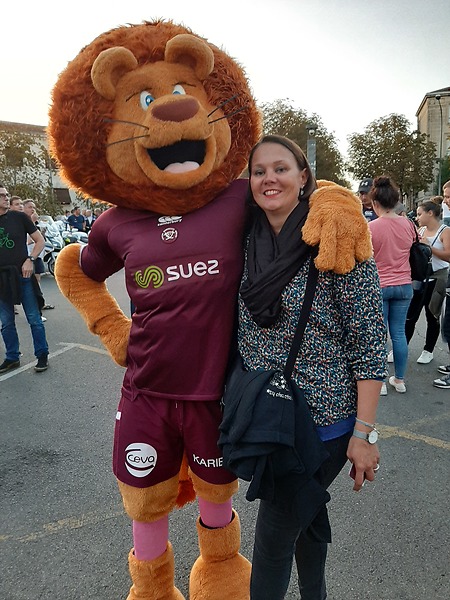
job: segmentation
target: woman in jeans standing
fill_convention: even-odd
[[[403,393],[407,390],[404,381],[408,355],[408,348],[405,330],[406,317],[413,293],[411,281],[411,272],[409,260],[410,250],[416,235],[414,224],[408,219],[398,215],[395,209],[399,199],[399,190],[393,181],[388,177],[376,177],[369,193],[375,212],[379,218],[369,223],[374,251],[374,256],[378,271],[382,290],[384,320],[392,341],[395,371],[395,375],[389,378],[389,382],[397,392]],[[387,395],[386,383],[382,384],[381,395]]]
[[[417,219],[419,226],[419,235],[420,241],[429,245],[432,251],[432,267],[433,273],[425,284],[422,290],[415,291],[407,313],[406,328],[406,336],[408,343],[413,335],[415,326],[424,307],[427,324],[424,349],[417,360],[418,364],[429,364],[433,358],[433,351],[440,334],[440,316],[446,292],[450,254],[450,228],[441,223],[441,206],[430,200],[419,205],[417,211]]]

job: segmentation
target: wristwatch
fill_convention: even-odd
[[[360,431],[356,429],[353,430],[353,436],[366,441],[370,444],[374,444],[377,443],[379,434],[378,430],[374,429],[368,433],[365,433]]]
[[[34,259],[36,258],[32,256],[28,256],[28,259],[32,262],[34,263],[36,259]]]

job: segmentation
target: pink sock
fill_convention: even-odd
[[[159,520],[151,523],[140,522],[133,520],[133,530],[134,554],[138,560],[152,560],[162,555],[166,550],[168,539],[168,515]]]
[[[224,527],[230,523],[232,519],[232,503],[231,498],[224,503],[218,504],[213,503],[199,497],[198,500],[201,520],[204,525],[211,528],[220,528]]]

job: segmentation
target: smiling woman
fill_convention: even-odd
[[[287,139],[281,144],[278,137],[265,136],[264,140],[255,146],[250,155],[249,162],[250,185],[254,201],[265,213],[274,232],[278,234],[287,218],[297,205],[304,194],[305,185],[309,181],[309,194],[315,185],[314,178],[303,152],[295,145],[290,143]]]
[[[374,260],[362,260],[351,269],[339,274],[328,269],[320,270],[310,315],[292,374],[293,381],[303,391],[314,426],[313,434],[320,447],[325,446],[327,459],[312,466],[310,457],[300,456],[306,470],[323,491],[333,482],[349,458],[354,466],[354,490],[359,492],[365,479],[373,482],[379,462],[375,424],[377,403],[385,368],[384,346],[385,342],[381,292]],[[313,249],[302,237],[317,198],[327,191],[330,198],[348,200],[347,212],[341,203],[335,221],[350,223],[347,236],[353,235],[358,222],[368,232],[361,206],[347,190],[326,182],[316,191],[317,184],[302,150],[287,138],[273,135],[264,137],[252,150],[249,161],[251,200],[254,206],[253,218],[247,240],[245,262],[239,298],[238,346],[244,369],[251,374],[257,372],[283,372],[305,299],[309,273],[313,266]],[[283,473],[275,476],[269,492],[258,495],[260,502],[255,533],[250,597],[255,600],[284,598],[289,583],[294,555],[296,560],[301,596],[321,600],[326,597],[324,572],[327,547],[330,537],[325,499],[306,524],[302,519],[312,504],[293,471],[285,465]],[[270,429],[270,409],[260,416],[274,436],[283,434],[281,426]],[[331,201],[324,206],[323,218],[328,219],[334,213]],[[264,444],[253,443],[254,455],[265,453]],[[338,228],[335,222],[331,238],[336,246]],[[242,438],[233,442],[245,446],[247,430]],[[271,466],[276,464],[276,447],[271,455]],[[296,423],[294,435],[300,436],[301,425]],[[325,236],[320,236],[319,248],[326,245]],[[252,396],[250,391],[246,396],[247,407]],[[357,211],[349,218],[351,207]]]

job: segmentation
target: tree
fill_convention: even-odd
[[[343,174],[344,166],[344,161],[337,147],[337,143],[333,135],[327,131],[320,118],[317,114],[308,115],[303,109],[294,108],[287,99],[273,101],[273,103],[262,104],[260,108],[263,114],[263,128],[265,134],[276,134],[285,136],[296,142],[306,153],[308,134],[308,124],[313,123],[317,129],[315,133],[316,143],[316,175],[318,179],[325,179],[348,186]]]
[[[402,115],[392,114],[374,121],[368,125],[363,133],[354,133],[348,136],[349,146],[349,159],[348,170],[358,179],[370,176],[386,175],[392,177],[399,187],[402,195],[414,199],[420,191],[425,190],[434,179],[436,148],[435,144],[429,140],[428,136],[417,131],[412,131],[410,122]]]
[[[55,171],[45,146],[39,137],[28,133],[9,131],[0,131],[0,168],[2,175],[1,183],[7,187],[11,195],[17,195],[24,199],[31,198],[36,202],[41,213],[54,215],[61,210],[53,191],[52,178]]]

